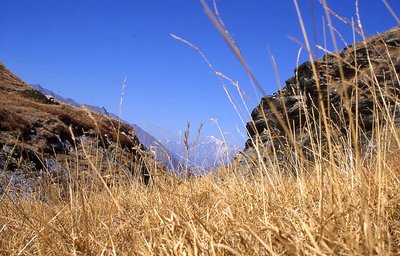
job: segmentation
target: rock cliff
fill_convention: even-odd
[[[246,125],[249,138],[245,145],[244,156],[254,155],[256,148],[271,152],[282,152],[284,147],[293,150],[294,145],[299,148],[306,155],[315,134],[320,138],[320,146],[322,147],[326,141],[326,127],[330,127],[329,136],[340,136],[352,130],[359,138],[360,145],[366,142],[378,123],[384,124],[391,114],[395,117],[395,121],[398,125],[400,114],[398,108],[400,92],[399,80],[400,64],[400,26],[374,37],[347,47],[340,53],[330,53],[313,62],[306,62],[297,67],[294,71],[295,75],[286,81],[285,87],[273,95],[262,98],[261,102],[251,113],[252,120]],[[316,72],[312,72],[314,65]]]

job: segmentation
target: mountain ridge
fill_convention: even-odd
[[[228,146],[226,142],[215,137],[211,135],[203,137],[201,136],[195,141],[189,141],[187,145],[185,143],[183,140],[173,141],[170,140],[166,141],[161,141],[162,144],[172,152],[175,154],[175,158],[180,159],[180,162],[184,165],[188,164],[188,167],[197,173],[201,174],[208,171],[217,170],[221,166],[229,163],[239,151],[239,147],[232,147]],[[189,152],[188,152],[187,146],[189,147]]]
[[[44,175],[49,174],[53,180],[61,185],[68,183],[70,172],[70,166],[81,165],[81,171],[78,175],[91,172],[98,165],[110,166],[105,171],[131,176],[148,183],[150,179],[148,166],[154,166],[154,160],[139,140],[131,127],[112,118],[89,110],[62,103],[49,100],[45,95],[29,86],[9,70],[0,61],[0,192],[4,192],[7,188],[11,187],[15,190],[20,190],[24,193],[41,187]],[[89,156],[92,151],[96,151],[97,162],[93,163]],[[117,151],[119,158],[114,157]]]
[[[120,121],[130,126],[134,129],[139,140],[147,149],[153,152],[158,160],[163,162],[168,169],[179,169],[179,161],[174,158],[171,152],[166,149],[165,146],[160,143],[159,140],[139,126],[120,119],[120,117],[111,112],[107,111],[106,107],[100,107],[92,105],[79,103],[71,98],[66,98],[56,93],[49,89],[45,88],[39,84],[31,84],[29,85],[46,95],[54,97],[57,100],[77,107],[81,107],[89,109],[93,111],[110,117]]]

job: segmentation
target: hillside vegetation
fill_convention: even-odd
[[[229,169],[199,178],[184,180],[161,173],[154,175],[151,185],[147,187],[134,180],[119,181],[109,188],[95,177],[89,183],[82,180],[71,180],[66,191],[55,185],[47,184],[45,199],[35,193],[30,196],[16,199],[2,195],[0,209],[0,253],[6,255],[14,254],[95,255],[105,254],[110,255],[176,255],[213,254],[217,255],[334,254],[366,255],[377,254],[399,254],[400,205],[398,147],[393,141],[394,151],[382,151],[356,169],[346,151],[341,156],[341,166],[330,165],[324,161],[310,169],[304,170],[297,176],[291,174],[281,175],[282,170],[272,169],[268,178],[262,174],[254,175],[253,179],[246,179]]]

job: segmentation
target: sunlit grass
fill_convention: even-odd
[[[31,198],[10,199],[3,195],[0,208],[0,252],[5,255],[16,254],[82,254],[99,255],[103,253],[122,255],[145,254],[173,254],[177,255],[207,253],[220,255],[241,254],[249,255],[266,254],[303,254],[382,254],[399,252],[400,210],[399,162],[390,157],[391,161],[377,160],[363,166],[362,172],[356,172],[350,166],[332,169],[328,172],[320,172],[319,166],[300,175],[270,175],[272,183],[263,176],[256,175],[254,179],[247,179],[227,170],[194,179],[184,180],[163,174],[154,175],[152,184],[147,187],[136,181],[116,181],[109,191],[100,181],[88,184],[82,181],[70,184],[67,194],[55,185],[48,185],[45,199],[33,194]],[[324,182],[320,182],[321,178],[315,173],[322,173]]]

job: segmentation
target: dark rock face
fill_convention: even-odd
[[[150,176],[148,168],[151,157],[146,151],[145,147],[140,143],[132,127],[107,116],[63,103],[55,104],[39,91],[33,89],[9,71],[5,66],[0,63],[0,192],[7,190],[11,194],[15,193],[22,194],[35,190],[46,175],[51,177],[52,181],[63,185],[68,182],[70,171],[78,166],[81,173],[93,171],[88,159],[95,156],[93,162],[99,170],[112,172],[117,176],[119,171],[127,175],[136,177],[148,184]]]
[[[249,137],[243,154],[248,156],[255,152],[255,148],[269,148],[273,146],[277,150],[293,141],[300,147],[307,147],[312,139],[309,130],[312,129],[317,130],[321,128],[321,117],[326,116],[329,123],[333,130],[344,133],[350,125],[357,123],[359,134],[367,134],[371,132],[376,124],[377,119],[384,123],[385,119],[386,108],[395,115],[397,124],[400,114],[396,107],[400,94],[399,76],[400,68],[400,26],[370,39],[345,48],[342,52],[335,54],[328,54],[313,62],[317,74],[314,74],[311,62],[303,63],[295,69],[295,75],[286,81],[286,85],[283,89],[272,95],[264,97],[259,105],[251,113],[252,120],[246,125]]]

